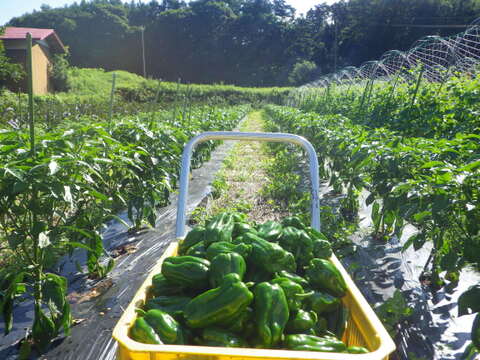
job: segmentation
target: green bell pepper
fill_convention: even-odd
[[[202,258],[206,258],[206,249],[203,242],[200,242],[194,245],[189,248],[188,249],[185,254],[187,256],[192,256]]]
[[[149,344],[162,344],[162,342],[157,334],[151,326],[147,322],[143,317],[137,317],[134,323],[129,332],[129,336],[134,340],[142,343]]]
[[[213,217],[208,223],[207,222],[204,243],[206,249],[209,245],[215,242],[222,241],[231,242],[234,225],[234,216],[230,213],[225,212]]]
[[[222,283],[219,287],[209,290],[197,296],[190,301],[185,308],[184,315],[187,325],[192,328],[201,328],[214,325],[219,326],[228,326],[239,314],[243,312],[253,299],[253,295],[237,274],[232,273],[225,276]]]
[[[270,220],[262,224],[257,227],[257,235],[263,239],[268,241],[271,242],[276,242],[280,236],[282,232],[282,225],[279,223],[275,221]]]
[[[331,312],[337,309],[340,304],[340,299],[329,294],[317,291],[315,291],[306,301],[310,309],[314,311],[319,315],[325,312]]]
[[[284,345],[287,349],[299,351],[308,351],[331,352],[344,352],[347,348],[345,344],[341,341],[337,339],[328,337],[328,338],[311,335],[296,334],[294,335],[287,335],[285,338]]]
[[[327,320],[328,324],[328,329],[335,334],[336,338],[342,338],[345,330],[349,312],[347,308],[341,304],[337,308],[337,309],[329,313],[324,314]]]
[[[256,232],[255,228],[251,225],[247,223],[243,222],[235,222],[232,234],[232,238],[235,238],[244,234],[248,232],[251,232],[256,233]]]
[[[160,296],[173,295],[181,293],[184,288],[178,284],[170,282],[164,275],[160,273],[153,276],[152,281],[152,286],[151,291],[154,296]]]
[[[308,226],[304,228],[304,229],[313,241],[314,240],[324,240],[328,241],[328,239],[324,234],[313,228],[309,226]]]
[[[294,273],[293,273],[286,271],[281,271],[277,273],[277,277],[283,277],[289,279],[302,286],[303,289],[307,289],[310,287],[308,281],[302,277]]]
[[[202,289],[208,287],[208,276],[210,264],[209,260],[191,256],[178,256],[176,257],[168,257],[163,262],[161,271],[164,276],[171,282],[187,288]]]
[[[209,346],[232,347],[247,347],[248,343],[243,339],[237,335],[223,329],[217,328],[205,328],[202,332],[203,341],[202,345]]]
[[[280,286],[276,284],[271,284],[267,282],[262,282],[255,286],[254,290],[255,300],[254,306],[255,316],[257,323],[257,347],[266,348],[271,348],[277,346],[282,339],[283,333],[289,317],[289,311],[286,297],[284,292]]]
[[[344,279],[336,267],[328,260],[316,258],[312,260],[306,270],[306,276],[312,287],[327,291],[333,295],[340,297],[345,295],[347,287]]]
[[[313,241],[313,254],[315,258],[318,258],[327,259],[331,257],[333,253],[331,246],[331,244],[326,240],[325,240],[318,239]]]
[[[285,217],[283,220],[282,218],[282,226],[285,227],[293,227],[300,230],[304,230],[306,226],[303,223],[297,216],[293,216],[289,217]]]
[[[185,307],[191,299],[190,297],[182,296],[160,296],[151,299],[146,302],[143,308],[147,311],[154,309],[160,310],[165,312],[171,315],[176,318],[178,318],[182,316]]]
[[[349,353],[358,354],[364,354],[369,353],[369,350],[364,347],[356,346],[350,346],[347,348],[347,352]]]
[[[184,340],[182,330],[180,326],[174,318],[165,312],[157,309],[153,309],[146,312],[140,310],[136,310],[143,313],[145,321],[147,322],[159,337],[162,342],[166,344],[184,344]]]
[[[317,322],[317,316],[315,312],[311,311],[306,311],[301,309],[294,313],[291,314],[286,326],[285,332],[289,334],[301,334],[314,329]]]
[[[220,286],[223,280],[224,276],[231,273],[235,273],[239,275],[239,276],[242,281],[246,271],[246,265],[245,261],[242,256],[234,252],[227,254],[223,253],[216,256],[212,259],[209,273],[209,277],[210,285],[214,288]]]
[[[255,330],[254,319],[254,312],[251,307],[247,307],[244,312],[238,315],[232,322],[230,326],[226,327],[226,330],[236,333],[241,334],[245,338],[246,338],[253,334]]]
[[[304,289],[297,283],[287,278],[281,277],[276,277],[270,282],[273,284],[278,284],[283,290],[287,299],[288,306],[290,311],[297,311],[301,308],[303,299],[312,295],[314,292],[308,293],[304,293]]]
[[[297,229],[293,227],[285,227],[282,232],[280,237],[278,241],[282,248],[292,253],[300,266],[306,266],[313,257],[313,244],[311,239],[305,231]]]
[[[206,258],[210,261],[216,256],[222,253],[237,253],[247,260],[251,252],[251,245],[243,244],[236,244],[228,242],[217,242],[212,244],[207,248],[206,253]]]
[[[205,233],[206,231],[204,227],[200,225],[194,227],[179,244],[178,249],[178,254],[181,255],[185,255],[187,250],[191,247],[195,245],[204,241],[205,237]]]
[[[269,242],[251,233],[247,233],[234,240],[234,242],[248,244],[252,246],[252,251],[249,259],[249,267],[252,265],[273,274],[282,270],[286,270],[295,272],[296,268],[295,260],[292,254],[285,250],[278,244]]]

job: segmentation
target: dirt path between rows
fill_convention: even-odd
[[[221,170],[217,174],[213,183],[213,192],[196,211],[194,218],[198,221],[222,211],[236,210],[247,214],[249,219],[258,222],[263,222],[269,220],[277,220],[283,218],[287,214],[279,213],[278,208],[273,206],[272,202],[262,195],[262,190],[270,181],[266,170],[274,158],[274,154],[269,152],[266,143],[250,141],[241,141],[234,146],[224,161]],[[241,125],[240,130],[244,132],[264,132],[264,119],[263,111],[252,111]]]

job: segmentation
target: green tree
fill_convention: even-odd
[[[314,80],[316,76],[319,76],[318,69],[316,64],[312,62],[307,60],[297,62],[294,66],[288,78],[289,83],[293,85],[301,85]]]

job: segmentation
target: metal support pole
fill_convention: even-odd
[[[32,52],[32,38],[31,33],[27,33],[26,37],[27,43],[27,70],[28,104],[29,123],[30,137],[30,150],[33,157],[35,157],[35,142],[34,119],[34,114],[33,91],[33,75]]]
[[[319,190],[319,168],[317,155],[312,145],[304,138],[298,135],[283,133],[260,133],[238,132],[219,131],[217,132],[206,132],[196,136],[189,141],[184,148],[181,166],[179,195],[177,208],[176,231],[176,238],[185,237],[185,228],[190,169],[190,162],[194,147],[198,144],[210,140],[236,140],[251,141],[274,142],[282,142],[294,144],[301,146],[307,153],[309,162],[309,169],[311,185],[311,227],[320,231],[320,213]]]
[[[144,33],[145,27],[142,26],[141,28],[141,32],[142,50],[142,54],[143,72],[143,77],[147,78],[146,77],[146,67],[145,52],[144,37]]]

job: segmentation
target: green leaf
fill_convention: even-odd
[[[470,163],[464,166],[457,169],[459,171],[465,171],[469,172],[477,169],[480,168],[480,160],[478,160]]]
[[[64,306],[67,287],[67,281],[64,277],[51,273],[46,273],[42,283],[42,301],[47,302],[51,301],[56,307],[59,313]]]
[[[18,234],[17,233],[13,233],[6,236],[9,245],[12,250],[16,250],[19,245],[22,244],[26,237]]]
[[[475,285],[471,287],[460,296],[458,300],[458,316],[461,316],[473,313],[480,312],[480,285]]]
[[[419,213],[416,213],[413,217],[416,222],[420,222],[424,219],[432,215],[430,211],[423,211]]]
[[[419,234],[415,234],[411,236],[410,236],[403,246],[402,248],[402,252],[406,251],[414,242],[416,238],[417,238]]]
[[[416,251],[420,249],[424,244],[426,242],[426,238],[424,233],[419,233],[417,234],[416,234],[413,240],[413,246],[415,250]]]
[[[431,161],[422,165],[419,169],[434,168],[442,166],[445,166],[445,163],[441,161]]]

